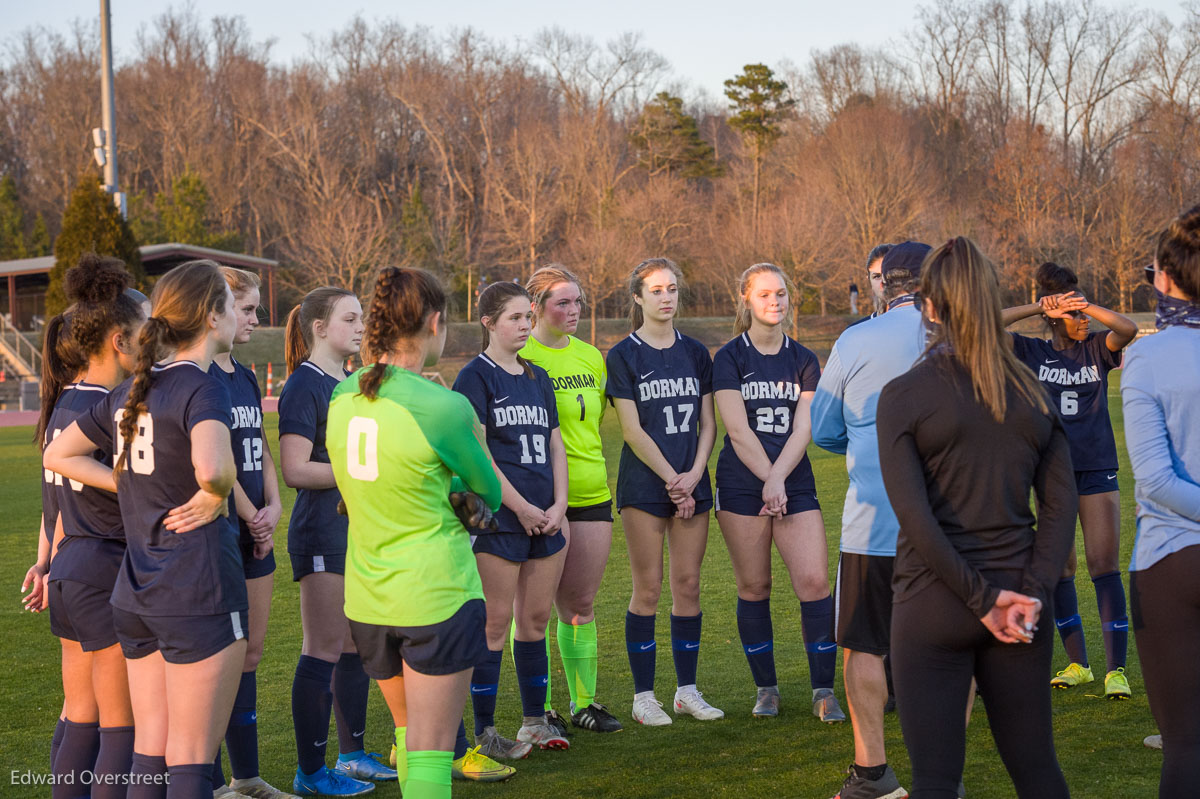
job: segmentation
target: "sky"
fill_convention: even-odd
[[[441,34],[467,25],[493,38],[513,44],[528,39],[540,28],[554,26],[603,41],[629,31],[642,33],[644,44],[666,57],[681,87],[720,99],[724,80],[740,72],[744,64],[762,62],[777,68],[784,60],[803,65],[811,51],[851,41],[866,47],[902,48],[904,31],[915,27],[918,0],[756,0],[752,3],[706,0],[604,0],[585,2],[578,0],[457,0],[453,2],[362,0],[316,3],[297,0],[204,0],[193,5],[200,17],[241,15],[257,40],[274,39],[273,57],[284,64],[308,51],[308,34],[320,35],[340,28],[357,13],[367,20],[393,18],[408,26],[426,26]],[[99,0],[45,0],[20,2],[12,0],[0,17],[0,44],[29,27],[43,26],[66,33],[74,19],[92,20],[99,16]],[[132,54],[138,30],[171,6],[168,2],[111,1],[116,62]],[[1178,22],[1183,15],[1177,0],[1143,0],[1137,5],[1162,12]],[[754,10],[753,16],[739,14],[743,8]]]

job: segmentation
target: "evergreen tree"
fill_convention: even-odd
[[[753,229],[757,237],[762,164],[765,154],[782,134],[782,124],[790,115],[795,101],[787,96],[788,84],[775,78],[773,71],[764,64],[747,64],[742,74],[725,81],[725,94],[731,102],[730,109],[737,111],[728,121],[728,125],[740,133],[753,152]]]
[[[39,212],[36,217],[33,229],[29,239],[27,249],[29,257],[39,257],[51,254],[51,242],[46,222],[44,216]]]
[[[638,119],[630,136],[639,164],[652,176],[663,173],[674,174],[687,178],[711,178],[720,176],[724,170],[716,160],[713,148],[701,138],[696,119],[684,112],[682,99],[661,91],[646,105]]]
[[[0,260],[11,260],[29,257],[24,228],[24,213],[19,201],[15,180],[11,175],[6,175],[0,182]]]
[[[211,199],[204,180],[194,172],[186,171],[173,181],[169,192],[161,192],[151,202],[143,193],[129,198],[133,229],[138,239],[148,244],[166,243],[171,242],[225,250],[240,249],[240,237],[236,232],[215,230],[216,225],[210,211]]]
[[[425,269],[436,269],[437,260],[437,248],[428,206],[425,204],[419,181],[415,181],[410,187],[409,196],[402,206],[400,221],[400,233],[405,255],[406,263]]]
[[[50,274],[50,283],[46,297],[46,315],[51,316],[60,312],[67,306],[62,283],[67,269],[76,264],[82,255],[87,252],[119,258],[127,264],[136,284],[144,284],[144,278],[137,243],[128,225],[120,215],[110,195],[103,190],[96,175],[89,172],[83,174],[71,195],[63,215],[61,231],[54,243],[55,264]]]

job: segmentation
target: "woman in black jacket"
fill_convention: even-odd
[[[1014,357],[1003,329],[997,271],[970,240],[959,237],[930,252],[921,268],[923,311],[932,335],[928,351],[911,371],[887,384],[880,396],[877,427],[885,486],[900,523],[893,587],[892,659],[903,734],[912,764],[912,797],[956,797],[965,755],[965,733],[961,719],[973,676],[979,683],[996,745],[1020,797],[1068,797],[1068,791],[1052,745],[1050,689],[1044,678],[1052,652],[1052,624],[1039,625],[1073,539],[1077,499],[1067,438],[1034,375]],[[1039,511],[1036,520],[1028,502],[1031,486],[1036,493]]]

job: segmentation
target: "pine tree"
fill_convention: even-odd
[[[795,101],[787,96],[788,84],[775,78],[772,70],[764,64],[748,64],[741,75],[725,81],[725,94],[731,102],[730,109],[737,111],[727,124],[741,133],[753,153],[753,230],[757,237],[762,165],[765,154],[782,134],[782,123],[790,114]]]
[[[151,202],[143,193],[129,198],[133,229],[137,238],[148,244],[171,242],[225,250],[240,249],[240,237],[236,232],[215,230],[216,226],[211,213],[211,198],[203,179],[194,172],[186,171],[172,181],[170,192],[161,192]]]
[[[15,180],[11,175],[6,175],[0,182],[0,260],[20,259],[29,257],[24,228],[24,213],[19,201]]]
[[[39,257],[51,254],[51,242],[46,222],[44,216],[39,212],[36,217],[34,225],[27,248],[29,257]]]
[[[67,306],[62,284],[65,273],[86,252],[115,257],[125,262],[134,278],[135,284],[144,284],[144,278],[137,243],[128,225],[120,215],[109,194],[102,189],[97,176],[85,172],[72,192],[63,215],[61,231],[54,243],[55,264],[50,274],[50,283],[46,297],[46,315],[51,316],[60,312]]]
[[[635,124],[630,140],[636,151],[639,164],[652,176],[663,173],[678,175],[687,178],[711,178],[720,176],[724,170],[716,160],[713,148],[701,138],[695,118],[683,112],[683,99],[661,91],[645,107]]]
[[[415,181],[410,187],[408,199],[403,204],[400,220],[400,233],[407,264],[426,269],[435,269],[437,264],[437,249],[428,207],[424,201],[419,181]]]

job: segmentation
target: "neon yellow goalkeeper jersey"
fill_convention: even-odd
[[[546,370],[550,377],[554,388],[561,432],[568,460],[569,481],[568,504],[572,507],[583,507],[609,501],[611,497],[608,485],[605,462],[599,430],[601,419],[605,409],[607,374],[604,359],[598,349],[569,335],[567,347],[559,349],[549,348],[539,342],[531,335],[520,352],[523,357]]]
[[[468,399],[406,370],[390,366],[375,401],[359,394],[359,380],[368,366],[341,382],[334,391],[329,409],[326,443],[335,477],[348,511],[349,528],[345,582],[345,616],[359,622],[392,626],[425,626],[450,618],[467,600],[484,597],[468,534],[448,503],[453,474],[496,510],[501,504],[501,488],[489,458],[480,425]]]

